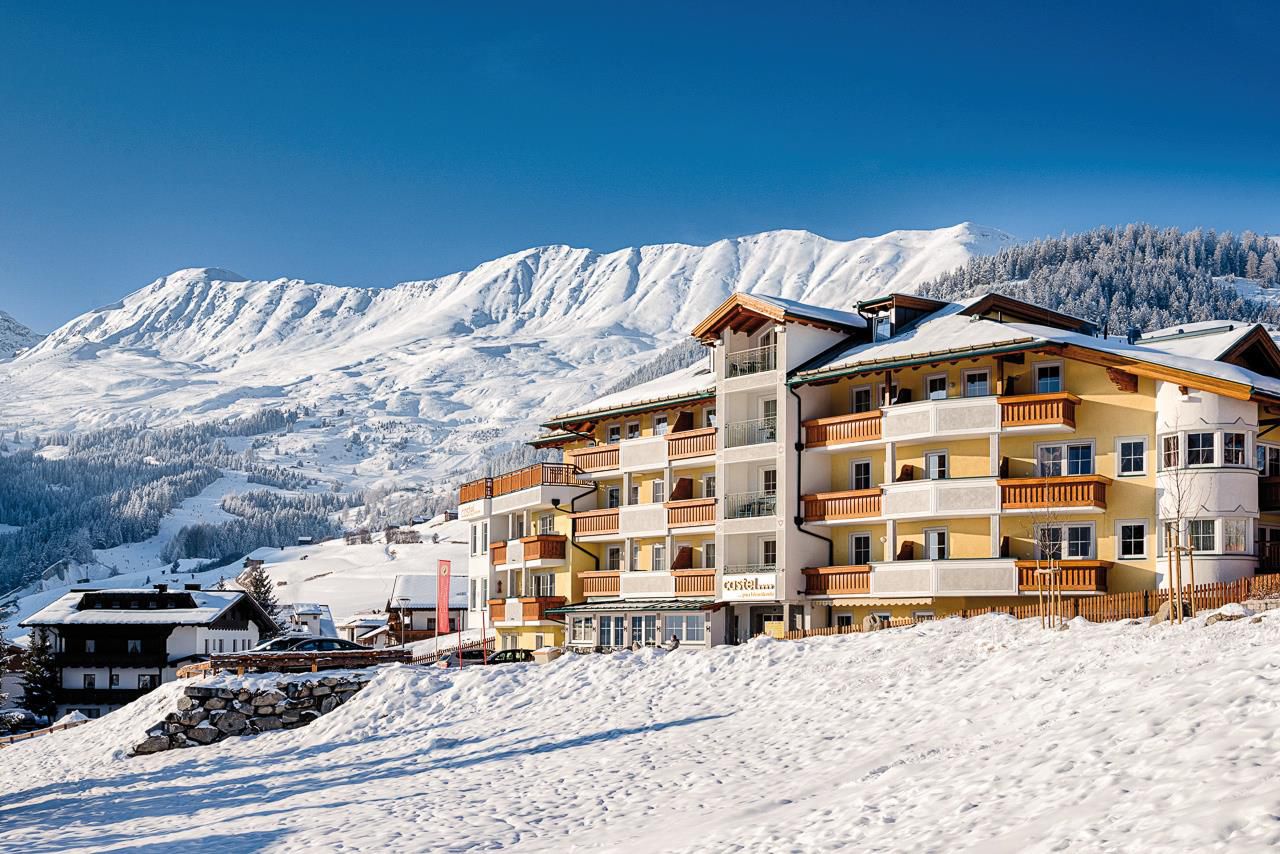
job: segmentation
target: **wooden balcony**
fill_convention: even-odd
[[[492,478],[492,496],[495,497],[538,486],[547,485],[578,486],[577,471],[574,465],[561,463],[539,463]]]
[[[871,567],[866,565],[848,565],[811,568],[802,570],[806,580],[806,595],[845,595],[868,594],[870,590]]]
[[[1063,592],[1102,593],[1107,592],[1107,570],[1112,566],[1112,561],[1094,560],[1080,560],[1064,559],[1057,562],[1057,582]],[[1037,579],[1038,571],[1048,570],[1048,561],[1018,560],[1014,562],[1018,571],[1019,590],[1024,593],[1037,591]],[[1047,586],[1048,579],[1042,575],[1041,586]]]
[[[564,535],[552,534],[542,534],[521,538],[520,542],[524,545],[524,561],[543,560],[564,560],[566,553],[566,545],[567,539]]]
[[[565,457],[567,463],[575,466],[582,471],[589,472],[617,469],[620,464],[620,452],[619,445],[611,445],[578,449],[566,452]]]
[[[705,597],[714,596],[715,592],[715,570],[708,568],[675,569],[671,573],[674,579],[675,596],[701,596]]]
[[[1280,511],[1280,477],[1260,477],[1259,482],[1259,507],[1262,512],[1273,512]]]
[[[1075,407],[1081,403],[1080,398],[1067,392],[1050,393],[1004,396],[997,398],[1001,408],[1001,423],[1003,428],[1010,428],[1040,426],[1059,426],[1075,429]]]
[[[566,603],[566,597],[554,596],[550,597],[525,597],[506,599],[489,599],[490,620],[495,623],[517,620],[525,622],[541,621],[556,618],[546,615],[546,609],[560,607]]]
[[[610,571],[590,571],[578,573],[583,583],[583,595],[588,596],[618,596],[620,592],[620,573],[617,569]]]
[[[502,598],[488,600],[489,612],[489,618],[491,622],[502,622],[506,620],[506,604],[507,600]]]
[[[879,440],[881,436],[882,414],[880,410],[812,419],[804,422],[806,448],[816,448],[849,443]]]
[[[492,564],[496,566],[507,563],[507,541],[499,541],[491,543],[489,548]]]
[[[575,535],[582,536],[617,533],[619,529],[619,508],[608,508],[575,513],[572,517],[575,521]]]
[[[666,502],[664,505],[667,510],[667,523],[669,527],[676,528],[709,525],[713,525],[715,521],[717,500],[713,498],[703,498]]]
[[[1003,510],[1052,510],[1072,508],[1106,508],[1106,490],[1112,479],[1099,475],[1076,475],[1072,476],[1000,479],[1001,502]]]
[[[459,505],[474,501],[492,497],[492,478],[482,478],[462,485],[459,489]]]
[[[869,489],[814,494],[801,497],[804,503],[804,516],[806,521],[833,521],[880,516],[882,492],[880,486]]]
[[[716,451],[716,439],[717,431],[715,427],[708,427],[671,433],[666,436],[668,460],[675,460],[701,456],[713,455]]]

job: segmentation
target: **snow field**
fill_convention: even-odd
[[[171,685],[98,722],[6,750],[0,784],[0,849],[30,851],[199,850],[216,834],[220,850],[518,850],[693,851],[922,850],[1045,851],[1058,850],[1249,851],[1280,843],[1280,771],[1275,762],[1280,714],[1280,613],[1260,619],[1166,627],[1074,621],[1066,632],[1042,632],[1036,622],[993,616],[869,634],[788,642],[761,640],[704,654],[658,651],[564,658],[546,667],[523,665],[447,671],[391,666],[353,700],[309,727],[148,757],[123,758],[130,737],[170,707],[178,689]]]

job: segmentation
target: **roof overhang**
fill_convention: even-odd
[[[948,303],[930,298],[910,294],[893,293],[858,302],[856,306],[858,313],[868,315],[890,310],[897,308],[920,311],[926,313],[933,313],[945,307]]]
[[[821,369],[797,373],[786,381],[791,386],[828,383],[843,378],[925,365],[931,365],[985,356],[1048,349],[1049,343],[1037,338],[1014,339],[997,345],[969,348],[956,348],[862,362],[855,362],[846,366],[830,369]]]
[[[726,328],[752,335],[770,323],[795,323],[847,333],[855,332],[858,327],[851,325],[798,313],[746,293],[738,292],[733,294],[693,329],[691,334],[705,344],[714,344]]]
[[[565,415],[556,418],[542,424],[543,428],[573,431],[580,431],[603,419],[625,415],[675,408],[681,405],[715,398],[715,388],[709,388],[702,391],[638,402],[622,406]]]
[[[1217,360],[1270,376],[1280,378],[1280,349],[1268,331],[1260,325],[1255,325],[1252,329],[1216,358]]]
[[[960,311],[961,315],[987,317],[999,321],[1010,321],[1030,323],[1064,329],[1085,334],[1093,334],[1096,329],[1094,324],[1090,321],[1030,303],[999,293],[988,293]]]
[[[712,598],[677,598],[673,599],[638,600],[634,599],[610,599],[582,602],[545,610],[549,614],[564,614],[632,611],[636,612],[651,611],[685,611],[716,610],[719,606]]]

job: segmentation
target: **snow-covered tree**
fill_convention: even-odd
[[[262,565],[256,564],[247,570],[242,578],[242,585],[249,596],[253,598],[264,611],[274,618],[279,613],[279,607],[271,580]]]
[[[58,686],[58,671],[51,641],[47,632],[35,627],[31,632],[29,646],[22,657],[22,670],[24,686],[23,706],[37,715],[52,718],[56,710],[56,693]]]

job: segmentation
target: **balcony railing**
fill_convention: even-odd
[[[1106,508],[1106,488],[1111,482],[1110,478],[1098,475],[1074,475],[1072,476],[1002,479],[998,481],[1001,491],[1001,507],[1006,510],[1027,510],[1080,507]]]
[[[492,496],[496,497],[525,489],[543,485],[555,485],[576,486],[580,485],[576,475],[577,471],[574,465],[559,463],[539,463],[492,478]]]
[[[725,505],[725,519],[733,519],[764,517],[776,515],[777,497],[775,492],[753,492],[727,495],[724,499]]]
[[[492,478],[482,478],[462,485],[459,489],[459,505],[474,501],[492,497]]]
[[[566,461],[586,472],[617,469],[620,463],[620,450],[617,444],[606,446],[585,448],[566,452]]]
[[[728,565],[723,568],[724,575],[750,574],[759,574],[776,572],[777,568],[776,564],[748,564]]]
[[[881,439],[882,421],[882,411],[878,410],[814,419],[804,422],[806,446],[814,448],[840,444],[877,440]]]
[[[704,498],[669,502],[665,504],[667,511],[667,523],[669,527],[674,528],[715,524],[715,518],[716,498]]]
[[[619,529],[619,508],[609,508],[581,512],[574,514],[575,524],[575,534],[579,536],[617,533]]]
[[[825,521],[873,517],[881,514],[881,487],[875,487],[870,489],[825,493],[803,496],[805,521]]]
[[[1280,477],[1271,476],[1259,478],[1259,507],[1262,512],[1272,512],[1280,510]]]
[[[740,447],[773,442],[777,441],[777,417],[770,417],[729,424],[725,426],[726,438],[725,443],[727,448]]]
[[[871,567],[866,565],[844,565],[803,569],[806,580],[806,595],[845,595],[868,594],[870,590]]]
[[[509,620],[536,621],[551,619],[545,612],[548,608],[562,607],[567,601],[566,597],[556,596],[546,597],[516,597],[505,599],[489,599],[490,619],[494,622],[504,622]]]
[[[489,619],[494,622],[502,622],[506,620],[506,606],[507,600],[503,598],[488,600],[489,610]]]
[[[726,354],[726,376],[731,378],[753,374],[776,369],[776,345],[769,345],[761,347]]]
[[[1075,408],[1082,401],[1076,395],[1065,392],[1047,393],[998,397],[998,401],[1001,407],[1001,424],[1006,428],[1047,425],[1059,425],[1075,429]]]
[[[672,575],[674,579],[674,591],[676,596],[713,596],[715,592],[715,569],[699,568],[696,569],[673,570]]]
[[[716,428],[712,427],[670,433],[666,437],[668,459],[673,460],[714,454],[716,450]]]
[[[583,595],[588,596],[618,596],[620,591],[620,570],[606,570],[604,571],[591,571],[579,573],[583,583]]]
[[[523,544],[524,554],[524,560],[528,561],[537,560],[551,560],[564,559],[566,552],[566,537],[562,535],[542,534],[521,538],[520,542]]]
[[[1111,565],[1111,561],[1092,560],[1062,559],[1052,562],[1055,569],[1053,584],[1065,592],[1078,592],[1105,593],[1107,589],[1107,570]],[[1038,589],[1037,578],[1042,578],[1040,586],[1049,587],[1049,581],[1045,572],[1050,569],[1050,560],[1017,560],[1015,563],[1018,570],[1020,592],[1032,592]]]

